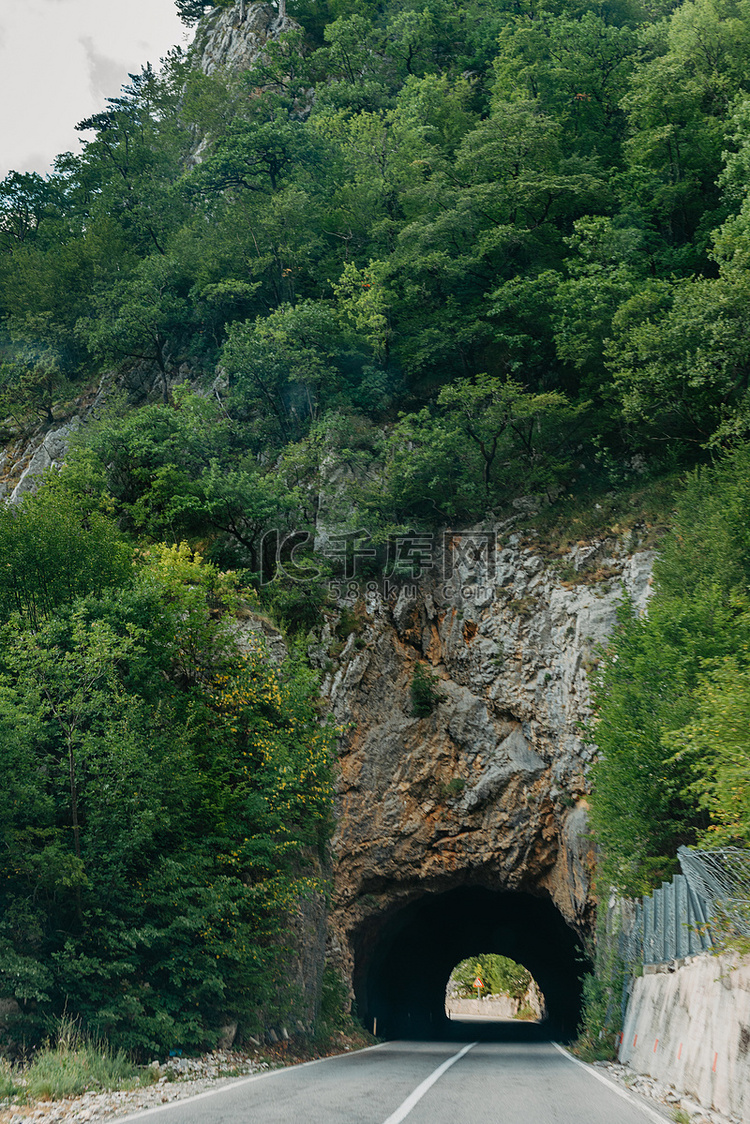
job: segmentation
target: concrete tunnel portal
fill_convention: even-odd
[[[580,940],[549,898],[523,892],[497,891],[475,886],[464,886],[441,893],[427,893],[381,918],[369,918],[354,935],[354,965],[353,982],[359,1018],[372,1031],[376,1019],[378,1037],[430,1039],[453,1036],[456,1028],[445,1015],[445,987],[453,967],[466,957],[488,952],[500,953],[522,964],[533,975],[544,995],[548,1017],[542,1025],[545,1036],[568,1039],[574,1036],[580,1019],[582,977],[589,968]]]

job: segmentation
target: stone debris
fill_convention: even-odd
[[[0,1106],[0,1124],[85,1124],[112,1120],[227,1085],[239,1078],[261,1073],[273,1068],[267,1061],[232,1051],[216,1051],[199,1058],[169,1058],[165,1063],[153,1062],[148,1068],[153,1070],[156,1079],[153,1083],[116,1091],[90,1092],[73,1099],[24,1105],[12,1104],[7,1107]]]
[[[743,1124],[742,1120],[735,1116],[726,1116],[703,1106],[687,1095],[671,1086],[663,1084],[649,1076],[637,1073],[626,1066],[619,1063],[602,1061],[593,1063],[598,1068],[602,1069],[609,1078],[630,1091],[660,1103],[668,1110],[667,1119],[675,1119],[675,1114],[678,1110],[690,1119],[690,1124]]]

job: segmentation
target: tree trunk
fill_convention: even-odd
[[[167,357],[164,349],[166,345],[158,334],[155,339],[156,351],[156,361],[161,375],[162,389],[162,400],[164,405],[168,405],[170,400],[169,389],[169,383],[167,367]]]
[[[78,816],[77,795],[77,789],[75,773],[75,765],[72,738],[68,738],[69,772],[71,800],[71,812],[75,853],[77,858],[81,860],[80,833],[80,829]]]
[[[71,817],[74,841],[74,848],[77,859],[81,862],[80,828],[78,815],[76,775],[72,733],[68,734],[69,776],[71,800]],[[75,886],[76,915],[79,923],[82,923],[82,906],[81,887],[78,881]]]

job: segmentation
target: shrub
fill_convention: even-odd
[[[430,714],[441,699],[441,695],[437,688],[438,677],[424,668],[422,664],[416,664],[410,690],[413,710],[413,714],[417,717],[424,717]]]
[[[12,1098],[16,1093],[18,1089],[14,1076],[14,1072],[9,1062],[4,1059],[0,1059],[0,1101]]]
[[[62,1019],[57,1043],[54,1047],[48,1046],[38,1052],[28,1070],[26,1087],[29,1098],[43,1100],[55,1100],[76,1096],[93,1089],[116,1089],[135,1076],[135,1068],[122,1050],[114,1052],[105,1045],[86,1039],[72,1020]]]
[[[349,995],[348,987],[337,971],[331,965],[326,965],[322,977],[320,1012],[317,1029],[320,1036],[328,1036],[336,1031],[344,1029],[351,1020],[345,1011]]]

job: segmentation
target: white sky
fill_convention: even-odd
[[[104,107],[106,96],[117,96],[129,72],[137,73],[148,60],[156,67],[171,46],[186,43],[191,33],[180,23],[173,0],[0,0],[0,179],[10,170],[48,172],[52,160],[59,152],[81,150],[74,124]]]

